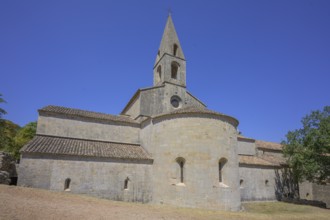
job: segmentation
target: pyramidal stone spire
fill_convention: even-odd
[[[154,66],[154,87],[165,83],[169,83],[185,87],[186,85],[186,63],[184,54],[178,37],[172,20],[171,14],[169,14],[159,48]]]
[[[162,38],[157,56],[155,64],[159,61],[159,60],[165,53],[171,55],[178,57],[182,59],[185,59],[175,28],[172,19],[171,14],[169,14],[167,21]]]

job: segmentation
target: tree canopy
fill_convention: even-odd
[[[328,182],[330,179],[330,106],[325,106],[323,111],[313,111],[301,120],[303,127],[293,131],[289,131],[286,136],[286,140],[283,142],[284,146],[283,151],[286,158],[287,156],[289,165],[292,169],[295,181],[300,182],[307,180],[311,182],[322,183]]]
[[[19,157],[19,150],[29,141],[35,136],[36,132],[37,122],[31,122],[21,128],[20,126],[8,120],[2,119],[3,115],[7,113],[4,109],[0,108],[0,151],[4,151],[9,153],[12,154],[17,160]],[[2,95],[0,94],[0,103],[5,103],[5,100],[1,97]]]
[[[7,113],[4,109],[0,108],[0,119],[1,119],[3,115]],[[6,101],[1,97],[2,95],[1,93],[0,96],[0,103],[5,103]]]
[[[24,126],[25,127],[20,127],[20,126],[8,120],[1,119],[0,122],[0,151],[4,151],[9,153],[13,155],[16,159],[19,159],[19,150],[28,142],[35,136],[36,132],[37,122],[31,122]]]
[[[19,129],[17,133],[13,139],[13,143],[14,143],[12,147],[11,152],[15,158],[19,159],[19,150],[32,139],[35,135],[36,134],[37,122],[31,122],[29,123],[20,129]]]

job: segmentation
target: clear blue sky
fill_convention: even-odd
[[[187,89],[206,104],[210,109],[236,117],[240,122],[239,128],[245,136],[268,141],[281,141],[289,130],[299,128],[301,118],[312,111],[330,104],[330,0],[230,0],[170,1],[150,0],[128,1],[94,0],[86,1],[78,0],[30,1],[2,0],[0,4],[0,92],[8,103],[0,105],[9,113],[4,117],[20,125],[37,120],[37,109],[51,104],[113,114],[119,114],[137,89],[152,86],[152,69],[167,17],[169,6],[172,10],[172,16],[187,62]]]

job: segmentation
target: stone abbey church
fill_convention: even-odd
[[[82,194],[87,194],[108,199],[135,202],[150,203],[224,210],[240,210],[241,201],[268,200],[275,200],[278,192],[277,174],[284,162],[280,144],[266,142],[240,136],[237,130],[238,120],[231,116],[207,109],[205,104],[186,90],[186,60],[173,24],[171,16],[169,15],[155,62],[153,75],[154,79],[152,87],[137,90],[119,115],[113,115],[50,105],[39,109],[37,136],[21,149],[21,163],[19,167],[18,185]]]

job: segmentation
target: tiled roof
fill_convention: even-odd
[[[280,166],[276,163],[273,163],[265,160],[259,157],[255,156],[253,156],[239,155],[239,164],[249,165],[266,166],[272,166],[270,167]]]
[[[91,140],[86,140],[69,138],[38,135],[37,135],[27,144],[21,149],[21,152],[60,155],[82,156],[91,157],[111,158],[126,159],[144,159],[151,160],[151,158],[147,151],[139,145],[108,142],[97,141]]]
[[[246,137],[239,134],[238,136],[237,134],[237,139],[240,140],[244,140],[252,142],[255,142],[255,139]]]
[[[221,113],[204,108],[195,106],[191,106],[193,107],[188,107],[182,108],[172,111],[171,112],[162,114],[153,117],[156,118],[161,117],[167,115],[183,114],[190,113],[200,113],[216,115],[227,117],[235,121],[236,125],[238,125],[238,120],[230,116],[225,115]]]
[[[272,163],[274,164],[281,165],[286,165],[287,163],[287,162],[285,158],[280,156],[267,155],[263,155],[259,157],[262,158],[262,159]]]
[[[188,113],[205,113],[216,114],[220,114],[220,113],[210,110],[209,109],[200,107],[193,106],[191,107],[181,108],[173,111],[169,113],[173,114]]]
[[[60,114],[71,116],[77,116],[87,118],[105,120],[123,122],[130,123],[139,124],[138,122],[128,117],[124,116],[120,116],[108,114],[82,110],[71,108],[56,106],[50,105],[40,109],[39,108],[39,113],[46,112]]]
[[[264,149],[273,150],[282,151],[282,147],[283,147],[281,144],[272,142],[267,142],[258,140],[257,139],[255,143],[257,148]]]

